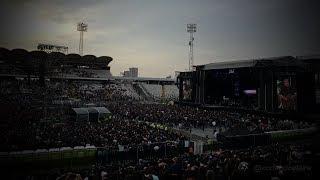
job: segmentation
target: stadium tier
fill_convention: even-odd
[[[23,49],[17,49],[9,50],[4,48],[0,48],[0,60],[1,66],[0,73],[3,74],[36,76],[40,77],[45,76],[62,76],[70,74],[71,71],[75,76],[84,77],[96,77],[107,78],[111,76],[110,69],[108,65],[113,59],[111,57],[105,56],[97,57],[93,55],[87,55],[81,56],[77,54],[64,54],[59,52],[55,52],[47,53],[43,51],[33,51],[29,52]]]

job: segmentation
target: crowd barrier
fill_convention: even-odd
[[[15,162],[26,162],[47,161],[57,161],[69,159],[76,159],[91,158],[95,158],[97,149],[95,146],[77,146],[73,148],[69,147],[56,148],[46,149],[38,149],[34,151],[32,150],[17,151],[11,152],[0,152],[0,158],[1,162],[8,162],[6,161]]]
[[[289,130],[273,131],[262,133],[256,134],[240,135],[230,136],[218,135],[218,141],[222,143],[224,147],[229,148],[246,148],[252,146],[258,146],[267,145],[273,142],[287,141],[294,140],[301,138],[305,138],[316,133],[318,131],[316,127],[312,127],[310,128],[303,129]]]
[[[87,159],[91,159],[95,161],[103,162],[107,163],[111,162],[128,161],[137,161],[140,159],[149,160],[157,158],[172,157],[188,151],[189,153],[191,148],[194,154],[200,154],[212,150],[214,147],[215,143],[203,143],[203,141],[182,141],[178,142],[168,141],[167,142],[155,143],[142,145],[138,145],[133,147],[120,146],[117,149],[109,147],[82,146],[57,148],[45,149],[29,150],[10,152],[0,152],[0,162],[30,162],[53,161],[76,160]],[[313,128],[293,130],[277,131],[256,134],[229,136],[218,135],[218,143],[222,143],[223,147],[228,148],[244,148],[252,146],[268,145],[272,142],[277,142],[277,141],[294,139],[300,137],[304,137],[309,136],[317,132],[317,128]],[[163,126],[160,128],[167,128]]]
[[[119,146],[119,148],[109,147],[82,146],[72,147],[66,147],[46,149],[29,150],[10,152],[0,152],[0,162],[33,162],[56,161],[63,161],[67,162],[75,160],[79,160],[88,158],[103,162],[130,161],[136,161],[140,159],[144,159],[149,160],[159,157],[163,157],[176,156],[184,152],[188,151],[191,146],[193,151],[200,154],[203,152],[203,143],[198,142],[180,141],[182,142],[165,141],[167,142],[156,143],[144,145],[139,145],[132,147]],[[160,129],[168,131],[173,131],[173,129],[167,126],[159,124],[147,122],[139,121],[137,122],[146,123],[151,127]]]
[[[176,156],[189,150],[190,147],[198,152],[202,151],[202,147],[194,147],[197,143],[186,141],[175,142],[173,141],[166,141],[168,142],[154,143],[150,144],[138,145],[132,147],[126,146],[119,146],[118,148],[112,147],[78,146],[72,148],[68,147],[45,149],[29,150],[9,152],[0,152],[0,161],[3,162],[17,163],[18,162],[49,162],[59,161],[69,163],[80,161],[85,159],[89,159],[103,163],[107,163],[123,161],[138,161],[139,159],[150,160],[156,158],[171,157]]]
[[[260,134],[254,134],[242,135],[228,136],[218,135],[217,139],[218,139],[219,142],[222,142],[224,148],[246,148],[252,146],[257,146],[270,144],[271,140],[271,136],[268,134],[262,133]]]
[[[267,132],[265,133],[270,135],[272,140],[275,141],[294,140],[292,139],[307,137],[316,133],[317,133],[318,129],[316,127],[313,127],[304,129],[289,130],[275,131]]]
[[[97,149],[97,161],[101,163],[121,162],[128,161],[136,162],[140,159],[147,160],[151,160],[159,158],[169,157],[173,157],[185,152],[189,150],[188,149],[191,145],[191,143],[185,143],[185,141],[177,142],[170,141],[166,142],[156,143],[149,144],[139,145],[132,147],[123,147],[118,149],[98,148]]]

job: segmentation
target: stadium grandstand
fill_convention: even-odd
[[[4,48],[0,48],[0,59],[1,67],[0,72],[2,77],[7,76],[24,78],[25,76],[28,80],[31,78],[41,78],[44,84],[44,79],[53,80],[61,79],[73,81],[81,80],[84,81],[111,81],[117,84],[117,82],[126,82],[126,86],[124,88],[126,92],[130,92],[134,98],[139,98],[137,94],[133,88],[135,83],[138,82],[137,90],[143,98],[155,100],[178,100],[178,89],[173,79],[161,78],[128,77],[122,77],[112,76],[109,64],[113,59],[108,56],[97,57],[93,55],[87,55],[81,56],[77,54],[68,54],[66,55],[60,52],[53,52],[47,53],[43,51],[33,51],[29,52],[23,49],[17,49],[9,50]],[[153,88],[147,90],[147,92],[142,92],[141,89],[145,89],[142,83]],[[153,93],[158,91],[164,91],[165,96],[161,96]],[[152,84],[163,84],[158,86]]]
[[[111,77],[110,68],[108,65],[113,59],[111,57],[105,56],[97,57],[93,55],[87,55],[81,56],[77,54],[64,54],[59,52],[55,52],[47,53],[43,51],[33,51],[29,52],[23,49],[17,49],[9,50],[4,48],[0,48],[1,68],[1,74],[4,75],[6,74],[11,75],[21,75],[36,76],[40,77],[41,72],[50,77],[84,77],[88,78],[92,77],[99,78],[105,78]]]

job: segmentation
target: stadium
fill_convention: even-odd
[[[237,157],[238,166],[245,166],[243,171],[249,171],[248,163],[255,161],[264,161],[268,166],[267,159],[273,159],[270,163],[277,162],[284,165],[288,162],[311,168],[310,139],[317,132],[314,119],[304,116],[290,117],[285,112],[299,111],[302,106],[314,113],[307,105],[315,106],[309,102],[317,102],[315,94],[307,101],[298,97],[297,104],[275,114],[276,106],[271,99],[255,100],[254,96],[274,97],[261,95],[261,90],[256,91],[262,76],[263,82],[269,82],[262,72],[259,76],[253,76],[249,73],[259,73],[256,67],[263,72],[265,67],[274,66],[287,70],[285,75],[296,75],[296,91],[308,93],[310,89],[299,89],[300,85],[299,77],[303,75],[312,78],[319,73],[319,66],[296,62],[291,66],[287,61],[293,62],[291,57],[215,64],[210,64],[196,67],[196,72],[181,72],[177,80],[156,78],[128,78],[111,76],[109,63],[114,59],[108,56],[96,57],[92,55],[65,54],[54,52],[48,53],[41,51],[28,51],[21,49],[9,50],[1,47],[0,51],[1,73],[1,160],[8,171],[17,170],[18,176],[27,172],[38,177],[46,176],[42,171],[59,168],[69,171],[83,172],[96,171],[106,172],[110,178],[136,178],[145,173],[154,173],[156,167],[160,171],[167,170],[167,172],[159,172],[158,176],[168,178],[176,177],[185,178],[184,171],[201,180],[199,172],[208,170],[212,167],[216,177],[224,177],[217,167],[223,167],[235,160],[231,157]],[[170,167],[177,163],[193,167],[176,173]],[[236,177],[248,176],[247,172],[243,172],[236,167],[234,171]],[[303,88],[318,87],[307,83],[317,81],[304,81]],[[275,153],[281,153],[283,158],[278,160]],[[295,143],[289,143],[293,141],[304,141],[303,145]],[[144,169],[140,169],[136,164],[144,164]],[[255,173],[253,177],[261,177],[261,173]],[[202,158],[194,162],[189,158]],[[158,163],[163,165],[155,167],[152,163]],[[249,96],[243,98],[247,89]],[[117,171],[120,164],[123,172]],[[273,93],[268,91],[269,84],[264,93]],[[300,153],[298,157],[290,153]],[[94,172],[85,175],[95,176]],[[215,91],[210,90],[213,83]],[[288,152],[293,159],[288,159]],[[307,58],[306,62],[314,62]],[[217,162],[211,162],[213,157]],[[232,86],[238,83],[238,87]]]
[[[40,1],[8,2],[1,4],[1,16],[11,23],[2,23],[0,43],[0,163],[1,179],[52,180],[157,180],[169,179],[182,180],[229,180],[248,179],[273,180],[314,179],[319,158],[320,81],[320,46],[315,37],[320,30],[319,21],[314,19],[319,8],[310,2],[282,1],[270,1],[259,4],[254,1],[191,1],[184,3],[177,1],[72,1],[53,1],[44,2]]]

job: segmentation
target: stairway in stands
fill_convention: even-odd
[[[144,98],[144,100],[149,101],[154,101],[154,99],[150,93],[140,84],[136,83],[137,84],[133,84],[133,87],[136,92],[137,92],[140,97]]]

